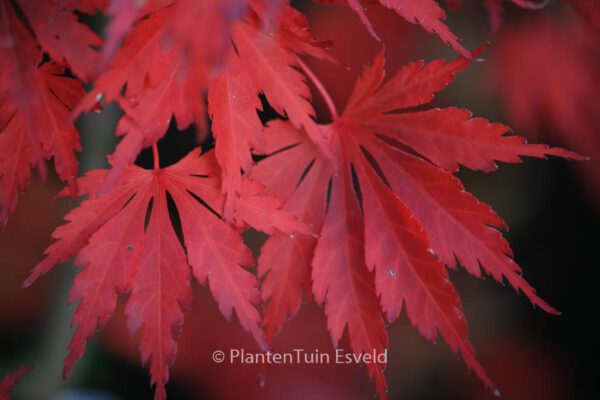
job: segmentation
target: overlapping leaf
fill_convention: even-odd
[[[38,50],[36,43],[24,25],[10,2],[2,1],[0,7],[3,22],[0,26],[0,117],[0,225],[5,226],[10,214],[15,212],[19,193],[25,191],[29,182],[31,168],[37,166],[42,179],[45,177],[45,160],[54,159],[55,170],[61,179],[68,183],[73,196],[77,195],[77,161],[75,152],[80,150],[79,138],[75,127],[70,120],[70,112],[83,95],[83,88],[78,80],[65,76],[65,67],[52,62],[41,63],[43,54]],[[49,6],[45,4],[35,12],[42,13]],[[66,11],[61,16],[71,22]]]
[[[428,32],[437,34],[443,42],[449,45],[455,50],[465,57],[470,58],[471,54],[460,42],[459,38],[451,31],[447,25],[442,22],[446,17],[446,13],[435,0],[348,0],[317,0],[323,3],[337,3],[341,2],[345,3],[356,12],[360,19],[374,37],[377,38],[376,28],[371,25],[362,2],[370,3],[377,2],[386,7],[393,10],[409,22],[414,24],[418,24]]]
[[[468,194],[453,173],[461,166],[487,172],[494,170],[497,162],[519,162],[521,156],[579,158],[576,154],[539,145],[526,145],[523,138],[509,135],[507,126],[472,117],[469,111],[453,108],[413,111],[433,99],[473,57],[442,21],[446,14],[435,0],[378,0],[381,4],[438,36],[465,57],[452,61],[415,62],[406,66],[385,83],[383,53],[360,77],[342,116],[327,125],[316,124],[306,76],[323,88],[298,55],[329,58],[308,32],[306,18],[283,1],[244,0],[60,1],[0,1],[0,224],[15,210],[18,192],[26,188],[33,165],[43,174],[44,160],[54,158],[56,170],[75,195],[79,186],[88,199],[66,216],[67,223],[54,231],[55,240],[24,285],[28,285],[57,265],[73,258],[81,269],[71,290],[70,302],[79,302],[72,324],[77,326],[63,370],[66,377],[96,330],[105,326],[121,294],[129,294],[126,311],[130,332],[140,331],[141,362],[149,364],[157,399],[163,399],[176,349],[176,341],[191,300],[191,278],[208,283],[222,313],[228,318],[234,313],[263,349],[282,328],[286,319],[297,312],[303,299],[312,295],[324,307],[334,344],[338,346],[346,331],[354,353],[382,353],[389,344],[384,322],[396,320],[404,307],[412,324],[428,339],[435,342],[438,333],[489,388],[494,385],[476,359],[457,292],[448,279],[447,269],[461,265],[476,277],[484,272],[524,293],[532,303],[549,312],[555,313],[523,278],[509,246],[498,230],[506,226],[491,208]],[[85,81],[102,72],[74,114],[93,109],[100,100],[117,102],[124,112],[115,131],[123,137],[113,156],[111,170],[96,170],[76,182],[78,139],[70,113],[82,93],[81,84],[70,73]],[[216,151],[199,156],[197,149],[172,166],[147,171],[132,165],[142,148],[157,144],[174,118],[180,130],[194,124],[204,130],[206,93]],[[258,268],[266,310],[262,321],[256,307],[261,300],[257,278],[245,268],[255,264],[239,233],[249,226],[271,235],[261,252]],[[112,17],[107,29],[107,44],[98,58],[99,38],[77,18],[76,12],[90,13],[104,9]],[[271,122],[265,131],[256,111],[261,109],[260,94],[286,121]],[[375,363],[367,365],[381,398],[386,396],[385,365]],[[360,0],[346,0],[375,37],[377,31],[370,25]],[[497,25],[502,0],[485,0]],[[511,1],[528,9],[541,4],[523,0]],[[256,168],[252,153],[269,155]]]
[[[251,149],[258,153],[263,152],[264,142],[262,135],[262,127],[256,112],[261,106],[257,95],[264,93],[272,107],[282,115],[286,115],[295,126],[304,129],[317,144],[327,151],[328,145],[313,119],[314,111],[310,102],[310,92],[303,75],[293,67],[299,67],[299,61],[295,52],[306,53],[322,58],[326,57],[322,50],[312,45],[310,36],[303,35],[307,26],[302,15],[287,6],[282,12],[283,27],[278,31],[278,40],[262,31],[256,19],[236,24],[233,28],[232,37],[235,49],[231,49],[222,73],[211,86],[208,99],[213,131],[216,141],[217,157],[223,169],[224,190],[227,194],[226,218],[232,221],[234,212],[232,199],[239,195],[241,187],[241,171],[248,173],[252,164]]]
[[[200,157],[197,149],[175,164],[163,169],[146,170],[130,166],[118,183],[104,196],[95,196],[106,175],[107,170],[96,170],[80,180],[82,192],[89,198],[65,217],[67,223],[56,230],[53,236],[57,240],[45,252],[46,256],[35,268],[24,284],[29,285],[56,265],[73,258],[82,270],[77,276],[69,296],[70,302],[80,302],[72,322],[77,329],[69,346],[70,352],[65,361],[64,376],[68,375],[74,363],[83,353],[85,344],[99,328],[103,328],[115,309],[118,295],[130,293],[126,312],[131,333],[141,330],[140,347],[142,363],[149,363],[152,381],[156,386],[155,399],[163,399],[167,396],[164,388],[169,376],[169,367],[174,361],[177,339],[191,300],[191,275],[201,284],[208,283],[223,315],[229,319],[234,311],[243,327],[253,335],[259,345],[264,349],[266,344],[256,306],[260,301],[256,277],[245,268],[254,264],[250,250],[244,244],[241,235],[214,214],[222,212],[223,197],[220,186],[219,170],[212,151]],[[309,229],[288,213],[278,210],[280,203],[271,197],[255,195],[260,188],[249,182],[243,189],[246,196],[236,201],[240,220],[265,232],[308,233]],[[168,205],[171,200],[174,205],[181,225],[182,243],[177,235]]]
[[[330,332],[336,345],[346,328],[353,352],[381,352],[388,344],[382,313],[391,321],[396,319],[404,306],[413,325],[428,339],[434,341],[438,331],[454,352],[459,353],[486,385],[493,388],[493,384],[475,358],[474,351],[467,337],[467,327],[458,296],[443,265],[453,268],[459,264],[476,276],[481,276],[481,268],[500,282],[507,280],[516,290],[524,292],[532,303],[551,313],[556,312],[542,300],[522,277],[508,244],[497,229],[505,227],[504,222],[489,207],[466,192],[458,179],[451,174],[460,164],[472,169],[487,171],[496,168],[496,161],[519,162],[522,155],[538,157],[549,155],[578,158],[575,154],[541,145],[526,145],[523,138],[509,135],[507,127],[471,117],[468,112],[453,108],[422,111],[404,111],[431,101],[434,95],[453,80],[454,74],[467,66],[467,60],[418,62],[407,65],[384,84],[384,59],[381,53],[357,82],[344,114],[329,125],[320,127],[330,137],[337,160],[331,163],[299,130],[283,122],[272,123],[266,132],[267,147],[272,154],[254,168],[252,176],[266,185],[268,192],[286,200],[286,208],[321,230],[319,238],[275,235],[268,240],[259,259],[259,272],[265,276],[263,296],[268,303],[264,323],[269,333],[274,334],[280,330],[286,318],[296,313],[311,276],[313,294],[317,302],[324,305]],[[381,397],[385,397],[384,365],[370,364],[369,369]],[[275,259],[285,261],[273,265]]]
[[[98,54],[93,47],[99,47],[102,43],[99,37],[86,25],[80,22],[72,9],[66,8],[56,0],[48,0],[34,1],[22,0],[18,3],[29,22],[42,48],[56,61],[70,66],[74,74],[84,81],[88,81],[93,77],[98,58]]]
[[[79,81],[61,75],[65,69],[54,64],[45,64],[33,70],[31,75],[36,94],[32,108],[35,112],[35,119],[7,96],[0,95],[0,118],[2,122],[0,136],[0,224],[5,225],[10,214],[15,212],[19,193],[25,191],[29,183],[31,167],[38,165],[38,151],[45,159],[54,159],[54,165],[58,176],[69,184],[72,196],[77,194],[76,180],[78,167],[75,152],[80,150],[79,137],[75,127],[70,120],[70,110],[79,100],[84,93]]]
[[[248,172],[251,165],[251,150],[262,151],[262,127],[256,111],[262,107],[258,95],[264,93],[272,106],[283,115],[287,115],[300,128],[304,128],[325,146],[313,120],[314,112],[309,102],[310,92],[302,74],[293,68],[299,66],[296,53],[305,53],[318,57],[327,58],[320,47],[316,46],[306,31],[306,21],[302,15],[287,5],[276,11],[259,1],[251,2],[252,9],[247,8],[245,1],[238,1],[225,7],[222,2],[193,2],[181,1],[170,7],[160,7],[161,2],[156,1],[136,13],[147,18],[140,19],[125,39],[122,47],[76,112],[91,109],[99,99],[118,102],[125,113],[117,128],[117,133],[125,136],[118,146],[114,156],[114,167],[103,186],[104,190],[109,189],[116,181],[126,166],[132,162],[143,147],[148,147],[163,136],[173,115],[179,128],[183,129],[194,123],[202,129],[204,125],[204,110],[202,94],[208,88],[209,113],[216,142],[217,158],[222,167],[224,183],[223,190],[228,194],[225,215],[228,220],[234,220],[233,198],[240,196],[242,172]],[[118,22],[109,33],[118,36],[131,22]],[[113,2],[110,6],[127,8],[127,15],[136,14],[127,2]],[[200,39],[208,36],[215,37],[208,49],[206,41]],[[271,17],[276,21],[271,28],[264,27]],[[201,22],[195,16],[202,16]]]
[[[100,98],[108,102],[116,100],[125,112],[117,127],[116,133],[125,136],[116,149],[113,161],[114,165],[104,185],[105,190],[109,189],[128,165],[133,162],[143,147],[147,147],[158,141],[166,132],[173,116],[179,128],[184,129],[194,122],[199,123],[204,119],[204,109],[201,99],[201,92],[187,84],[184,65],[183,48],[176,43],[167,44],[165,35],[166,25],[173,12],[173,8],[166,8],[153,13],[139,23],[127,38],[107,71],[98,78],[93,89],[79,106],[76,112],[92,109]]]

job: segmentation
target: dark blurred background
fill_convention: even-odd
[[[598,367],[600,323],[596,293],[596,268],[600,268],[599,199],[594,160],[579,165],[559,159],[528,160],[516,165],[504,165],[491,175],[463,170],[459,173],[468,190],[497,210],[511,228],[506,234],[526,278],[544,299],[563,313],[555,317],[533,308],[525,297],[489,279],[478,280],[460,270],[451,272],[451,279],[459,290],[470,325],[470,334],[480,360],[507,400],[597,399],[600,371]],[[15,390],[15,400],[151,399],[148,373],[140,365],[136,339],[129,337],[120,311],[110,321],[108,327],[89,344],[86,353],[66,383],[61,381],[62,362],[72,331],[69,327],[74,306],[66,306],[66,294],[75,272],[70,264],[57,269],[26,291],[18,287],[50,242],[50,234],[74,203],[54,198],[60,189],[59,181],[52,176],[44,185],[34,180],[28,192],[21,197],[17,214],[0,237],[0,373],[10,372],[20,365],[37,364],[36,370]],[[537,106],[551,88],[556,97],[570,100],[568,91],[581,63],[589,64],[600,80],[597,46],[593,32],[567,1],[553,2],[543,11],[524,11],[506,2],[505,24],[496,35],[490,35],[489,22],[480,0],[465,1],[461,10],[449,12],[448,24],[470,49],[490,40],[483,62],[475,63],[437,98],[434,105],[468,107],[475,115],[511,125],[519,135],[558,146],[567,146],[590,157],[600,152],[600,114],[589,113],[571,118],[589,118],[592,139],[581,139],[579,129],[565,129],[552,118],[562,111]],[[186,320],[168,390],[170,400],[207,399],[373,399],[374,387],[369,382],[365,368],[349,365],[296,365],[260,367],[213,363],[211,352],[237,348],[259,351],[253,341],[236,323],[224,321],[206,288],[197,286],[194,304]],[[389,365],[386,371],[390,399],[490,399],[494,398],[443,343],[431,344],[417,334],[404,315],[390,327]],[[380,48],[349,9],[340,5],[320,6],[305,1],[295,4],[309,15],[312,31],[319,40],[333,40],[332,54],[340,61],[338,65],[306,60],[330,89],[339,108],[343,107],[357,75]],[[405,22],[392,12],[370,4],[368,13],[385,45],[389,75],[411,60],[457,57],[435,36]],[[322,310],[310,301],[276,339],[274,350],[281,352],[297,348],[333,353]],[[120,110],[109,105],[102,114],[85,115],[79,122],[85,149],[80,158],[81,171],[107,166],[105,157],[114,147],[113,130]],[[510,73],[505,70],[521,59],[512,42],[537,43],[535,25],[546,20],[559,38],[571,34],[592,46],[575,56],[575,47],[544,49],[533,54],[522,45],[523,76],[531,77],[510,88]],[[195,131],[178,132],[173,128],[160,143],[161,161],[171,164],[195,146]],[[537,95],[523,110],[511,110],[512,95],[526,88]],[[599,104],[600,86],[592,87],[589,95],[571,100]],[[570,61],[560,73],[548,54],[561,54]],[[245,236],[257,252],[264,238],[251,232]],[[143,152],[137,163],[151,167],[150,155]],[[314,99],[320,115],[327,117],[320,98]],[[518,58],[502,57],[508,47]],[[533,88],[535,77],[546,79]],[[273,118],[267,111],[262,118]],[[534,119],[535,125],[522,123]]]

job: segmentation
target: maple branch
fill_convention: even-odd
[[[152,146],[153,156],[153,167],[154,171],[158,171],[160,168],[160,163],[159,158],[158,147],[156,143],[155,142]]]
[[[297,60],[300,67],[312,82],[315,86],[317,90],[323,98],[329,111],[333,121],[338,120],[339,116],[337,109],[334,102],[329,93],[323,84],[320,80],[314,73],[311,68],[307,65],[297,56]]]

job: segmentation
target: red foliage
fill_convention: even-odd
[[[384,58],[382,52],[357,82],[343,115],[322,128],[329,134],[336,158],[333,163],[300,132],[284,122],[272,122],[266,131],[267,147],[273,154],[253,169],[252,177],[266,184],[268,193],[287,200],[285,208],[321,230],[319,238],[274,235],[265,244],[259,263],[259,273],[265,274],[265,300],[269,300],[264,320],[268,332],[278,332],[289,314],[295,314],[303,294],[302,288],[312,279],[315,301],[325,305],[329,329],[336,345],[347,327],[354,353],[379,352],[388,345],[381,310],[390,322],[397,319],[404,303],[411,321],[425,337],[435,342],[438,329],[453,351],[460,351],[468,366],[474,369],[487,386],[494,386],[475,359],[457,294],[448,280],[444,264],[454,268],[458,262],[474,275],[481,276],[480,266],[501,283],[505,278],[518,291],[524,292],[534,304],[552,313],[557,312],[536,296],[534,290],[523,280],[507,243],[498,232],[489,227],[502,228],[506,226],[490,208],[465,192],[460,182],[448,172],[457,170],[459,164],[487,171],[497,168],[494,161],[518,162],[520,155],[543,157],[548,154],[577,158],[575,154],[538,145],[525,145],[522,137],[504,136],[509,128],[480,119],[472,119],[468,112],[454,108],[416,112],[391,113],[395,110],[409,109],[428,102],[453,79],[454,74],[469,65],[463,58],[446,64],[438,60],[427,65],[417,62],[404,67],[384,85]],[[381,366],[371,366],[381,397],[386,392]],[[327,182],[332,186],[329,200],[326,192]]]
[[[56,265],[76,256],[76,264],[85,268],[76,278],[68,301],[80,303],[72,321],[78,328],[69,346],[70,352],[65,362],[64,375],[68,376],[75,361],[82,355],[86,341],[104,326],[114,311],[118,294],[131,292],[126,311],[131,334],[143,327],[140,348],[143,364],[151,359],[152,382],[157,384],[157,398],[165,398],[164,385],[168,379],[168,368],[174,360],[177,338],[191,299],[190,271],[201,285],[207,280],[223,314],[229,319],[234,309],[242,326],[252,334],[263,349],[267,344],[259,325],[260,317],[255,307],[259,300],[256,277],[241,268],[253,265],[252,256],[238,233],[212,213],[222,213],[222,198],[217,166],[212,152],[198,158],[197,149],[177,163],[165,169],[143,170],[137,167],[129,167],[117,185],[103,197],[94,196],[107,174],[107,170],[96,170],[80,180],[81,191],[90,197],[66,216],[67,224],[57,229],[52,236],[58,240],[46,250],[46,258],[38,264],[23,285],[28,286]],[[277,210],[278,202],[273,198],[256,195],[257,187],[248,181],[235,205],[241,222],[271,234],[277,229],[288,234],[295,232],[308,233],[307,229],[292,216]],[[182,226],[186,252],[181,245],[172,224],[167,205],[167,192],[176,205]],[[211,209],[204,207],[196,198],[202,199]],[[144,227],[147,213],[150,219]]]
[[[4,0],[0,5],[0,11],[4,22],[0,27],[0,89],[0,125],[2,132],[0,139],[0,224],[5,226],[10,214],[15,212],[19,192],[25,191],[29,183],[31,167],[38,166],[41,175],[45,177],[45,168],[44,159],[54,159],[55,168],[60,178],[68,183],[73,196],[77,196],[77,188],[75,180],[77,176],[77,162],[74,152],[80,150],[78,133],[69,118],[71,109],[80,99],[83,94],[82,84],[77,80],[63,75],[66,68],[59,63],[72,55],[67,48],[64,55],[56,49],[64,45],[59,32],[54,32],[55,41],[48,38],[49,32],[59,28],[51,23],[44,25],[39,34],[42,46],[47,40],[48,52],[60,57],[57,61],[39,64],[42,59],[42,54],[22,21],[17,15],[10,2]],[[65,17],[64,24],[60,23],[60,30],[77,29],[84,30],[89,28],[75,24],[78,28],[68,27],[72,19]],[[41,7],[31,13],[38,21],[48,17],[43,15],[45,8]],[[85,75],[84,66],[78,66],[77,70]],[[65,16],[61,13],[57,18]],[[82,35],[85,39],[90,36]]]
[[[45,160],[53,159],[58,176],[69,185],[63,194],[88,196],[52,234],[55,240],[23,286],[28,286],[55,266],[73,259],[80,268],[68,300],[79,303],[72,324],[77,326],[64,367],[65,378],[95,332],[105,326],[116,308],[118,296],[129,294],[125,311],[131,335],[139,330],[141,361],[149,365],[156,400],[167,398],[165,389],[183,322],[192,301],[192,275],[201,285],[207,282],[222,314],[229,320],[234,311],[241,325],[265,351],[286,320],[297,313],[303,300],[312,296],[324,309],[331,338],[337,347],[346,330],[353,353],[381,353],[389,346],[385,322],[397,320],[404,306],[410,321],[430,342],[440,335],[490,389],[495,386],[476,359],[457,291],[449,281],[447,268],[461,266],[479,278],[482,270],[499,282],[508,282],[546,312],[556,313],[524,279],[508,244],[499,231],[508,227],[491,208],[468,193],[454,174],[461,167],[487,172],[497,169],[497,162],[519,163],[522,156],[580,159],[575,153],[542,145],[527,145],[522,137],[510,135],[508,126],[473,117],[469,111],[452,107],[424,109],[479,53],[467,50],[443,22],[446,13],[435,0],[381,0],[377,2],[439,37],[462,56],[452,61],[412,62],[385,81],[385,58],[382,50],[358,79],[341,116],[328,91],[301,57],[336,63],[327,49],[329,42],[317,42],[309,32],[306,17],[286,1],[242,0],[59,1],[45,0],[38,2],[0,0],[0,223],[5,224],[16,208],[18,193],[27,189],[31,167],[38,167],[44,178]],[[121,136],[108,170],[94,170],[79,179],[75,152],[81,150],[73,119],[103,103],[116,102],[123,111],[114,134]],[[173,118],[179,130],[195,125],[203,139],[208,114],[216,148],[200,155],[198,148],[171,166],[160,168],[157,142],[165,135]],[[256,264],[240,233],[251,227],[270,235],[258,258],[258,277],[248,268]],[[77,16],[104,10],[111,17],[104,44]],[[561,127],[577,124],[569,110],[548,86],[547,100]],[[308,80],[327,104],[333,122],[318,124]],[[367,364],[381,399],[386,398],[385,364]],[[148,171],[133,164],[142,150],[150,146],[154,153],[154,168]],[[380,41],[359,0],[347,0],[374,38]],[[263,107],[260,94],[281,118],[263,125],[258,113]],[[494,30],[499,24],[501,1],[487,1]],[[577,89],[590,84],[586,69],[578,76]],[[539,8],[541,4],[523,0],[511,0],[523,8]],[[551,73],[563,73],[572,66],[555,63]],[[526,93],[512,101],[517,106],[534,94]],[[508,44],[520,43],[525,35],[517,34]],[[82,83],[94,84],[84,95]],[[549,48],[562,41],[549,38]],[[267,303],[263,316],[259,304]]]

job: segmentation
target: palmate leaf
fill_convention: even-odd
[[[371,34],[377,39],[376,27],[373,27],[365,11],[365,7],[362,3],[379,3],[383,6],[393,10],[407,21],[414,24],[418,24],[427,31],[438,35],[440,39],[466,58],[471,58],[471,53],[461,44],[459,39],[443,21],[446,17],[446,13],[440,6],[436,0],[316,0],[322,3],[346,3],[355,12]]]
[[[376,27],[372,26],[366,13],[364,3],[379,3],[383,6],[393,10],[408,22],[419,25],[428,32],[435,34],[445,43],[449,45],[464,57],[471,59],[471,53],[461,44],[459,39],[443,21],[446,19],[446,13],[437,0],[316,0],[322,3],[346,3],[355,12],[371,34],[377,39]],[[489,16],[492,32],[496,32],[502,24],[502,15],[505,2],[509,2],[527,10],[538,10],[544,8],[550,0],[482,0]],[[443,0],[448,7],[454,9],[460,6],[462,0]]]
[[[66,7],[55,0],[42,0],[33,2],[25,0],[20,0],[18,3],[33,29],[37,39],[42,47],[50,56],[55,61],[69,66],[75,75],[84,81],[89,81],[95,74],[95,67],[98,60],[98,54],[94,49],[102,44],[101,39],[86,25],[81,23],[71,7]]]
[[[8,94],[4,95],[0,93],[0,226],[6,226],[10,214],[15,213],[19,193],[26,190],[30,180],[31,168],[37,166],[41,168],[39,157],[54,161],[54,167],[59,177],[69,185],[71,196],[77,196],[77,182],[78,165],[75,152],[81,150],[79,136],[74,125],[70,120],[70,110],[84,94],[81,83],[74,79],[63,76],[64,68],[52,63],[47,63],[31,70],[31,82],[35,94],[29,107],[25,107],[17,102]]]
[[[46,173],[46,160],[53,159],[55,169],[60,179],[68,183],[73,197],[77,195],[76,179],[78,171],[75,152],[80,150],[79,136],[70,118],[70,112],[84,94],[81,82],[66,75],[67,67],[51,60],[45,62],[34,38],[11,2],[1,0],[0,5],[0,92],[0,226],[5,227],[11,214],[15,213],[19,193],[27,190],[33,166],[38,168],[40,177],[44,180]],[[48,32],[56,28],[56,21],[49,21],[41,28],[38,22],[49,9],[46,1],[39,8],[33,11],[28,4],[25,8],[36,27],[40,27],[40,40],[48,38]],[[63,9],[55,16],[64,22],[60,29],[71,30],[87,29],[73,22],[73,14]],[[86,76],[85,67],[82,63],[77,70]],[[54,42],[48,46],[55,50],[58,44]],[[86,41],[93,36],[82,35]]]
[[[114,166],[101,190],[110,190],[128,165],[132,163],[142,149],[156,143],[165,133],[173,117],[179,129],[185,129],[193,123],[202,129],[205,124],[203,93],[208,90],[208,109],[216,144],[216,155],[223,172],[223,191],[227,194],[224,215],[229,222],[235,219],[234,200],[242,189],[241,172],[248,172],[252,165],[251,151],[262,152],[262,126],[256,112],[262,108],[258,95],[264,93],[272,107],[282,115],[288,116],[298,128],[303,128],[327,151],[327,144],[316,127],[309,89],[304,77],[298,70],[298,53],[325,59],[326,55],[307,33],[307,23],[304,16],[289,6],[255,1],[229,1],[227,8],[219,1],[200,2],[183,0],[172,4],[157,0],[138,10],[127,2],[112,2],[111,7],[127,9],[128,21],[116,21],[108,36],[122,36],[129,26],[134,25],[124,38],[123,44],[106,69],[94,83],[94,88],[77,107],[75,114],[92,109],[101,98],[106,102],[116,101],[125,113],[117,127],[117,134],[125,136],[117,147],[113,159]],[[275,32],[266,32],[264,26],[272,23]],[[207,43],[203,38],[209,36],[218,38]],[[112,38],[108,47],[115,45]],[[201,22],[193,16],[202,16]]]
[[[55,240],[24,285],[29,285],[56,265],[73,259],[80,268],[68,300],[79,303],[72,323],[76,328],[63,369],[66,377],[94,333],[105,326],[122,294],[129,294],[125,311],[131,333],[139,332],[142,363],[148,363],[158,399],[166,398],[165,385],[175,356],[177,339],[191,300],[192,275],[200,284],[207,283],[225,318],[234,314],[264,350],[305,299],[311,296],[324,307],[333,343],[338,346],[346,331],[354,353],[380,353],[389,345],[384,323],[396,320],[404,307],[412,324],[430,341],[439,334],[489,388],[494,385],[474,356],[458,294],[448,279],[448,269],[460,265],[476,276],[487,273],[523,292],[537,307],[555,313],[523,278],[509,246],[498,230],[506,226],[491,208],[466,192],[454,174],[461,166],[487,172],[497,169],[497,162],[519,162],[521,156],[579,158],[576,154],[539,145],[526,145],[522,137],[508,135],[509,127],[472,117],[469,111],[456,108],[420,110],[462,70],[473,56],[443,22],[445,13],[435,0],[381,0],[377,2],[437,35],[464,57],[454,61],[412,62],[385,83],[383,52],[359,78],[342,116],[325,126],[316,123],[308,77],[322,93],[322,85],[299,56],[329,59],[324,47],[310,36],[306,18],[284,1],[247,0],[40,1],[40,8],[24,0],[0,0],[0,169],[0,224],[15,210],[17,194],[26,188],[33,165],[43,170],[44,159],[53,158],[59,177],[68,183],[73,196],[79,191],[88,198],[66,216],[67,223],[53,233]],[[100,100],[117,102],[124,112],[115,132],[123,137],[112,157],[112,169],[93,171],[78,180],[75,155],[80,146],[70,112],[82,95],[80,80],[94,84],[73,114],[94,109]],[[132,165],[142,148],[153,146],[164,136],[173,119],[181,130],[194,124],[204,133],[207,110],[216,149],[200,156],[197,149],[172,166],[145,170]],[[246,268],[256,264],[239,233],[250,226],[270,235],[258,260],[258,278]],[[101,41],[77,18],[78,13],[108,12],[107,43],[98,57],[96,50]],[[368,364],[381,399],[387,390],[383,364]],[[259,118],[263,97],[282,118],[264,127]],[[360,0],[342,0],[355,10],[375,37]],[[263,316],[256,308],[262,300],[267,305]],[[531,1],[513,0],[516,5],[529,6]],[[268,155],[255,166],[255,155]]]
[[[69,374],[75,361],[83,354],[85,344],[99,328],[103,328],[115,309],[118,295],[130,293],[126,311],[131,334],[141,329],[140,348],[142,363],[149,362],[152,381],[156,386],[155,399],[165,399],[165,387],[175,355],[177,338],[190,304],[192,293],[190,281],[192,274],[200,284],[208,283],[223,315],[229,319],[234,311],[242,326],[252,334],[261,348],[266,349],[266,341],[260,325],[261,318],[255,306],[261,301],[256,277],[244,268],[255,264],[251,252],[244,244],[240,233],[219,218],[223,205],[220,174],[213,151],[198,157],[197,149],[177,163],[164,169],[146,170],[133,166],[128,168],[117,184],[104,196],[95,196],[107,173],[107,170],[96,170],[80,180],[81,191],[89,198],[65,217],[67,223],[56,230],[52,236],[57,240],[45,252],[46,256],[35,268],[23,285],[28,286],[56,265],[73,258],[83,270],[77,275],[69,296],[70,302],[79,302],[73,321],[77,329],[69,346],[70,352],[65,361],[64,376]],[[259,188],[249,182],[244,187],[242,196],[235,200],[240,220],[265,232],[308,233],[309,229],[290,214],[277,209],[281,204],[271,197],[255,195]],[[169,214],[168,199],[172,199],[181,223],[183,244],[179,240]],[[202,204],[198,199],[202,199],[210,208]]]
[[[212,131],[216,141],[217,158],[223,170],[223,189],[227,196],[225,214],[226,220],[234,220],[233,199],[238,196],[241,188],[241,170],[248,174],[253,164],[251,152],[264,153],[264,141],[261,124],[256,111],[262,109],[258,95],[263,93],[272,107],[280,114],[287,117],[296,127],[304,129],[315,142],[327,153],[328,143],[313,119],[315,114],[310,100],[311,94],[303,74],[297,70],[299,63],[298,54],[307,54],[325,60],[327,56],[306,31],[307,23],[304,16],[289,6],[282,7],[278,14],[281,21],[275,37],[263,30],[259,16],[269,17],[269,10],[260,2],[252,2],[253,10],[245,20],[233,26],[231,35],[233,45],[225,61],[223,70],[210,87],[208,97],[209,113],[212,120]]]
[[[314,299],[324,305],[332,338],[337,345],[346,328],[353,352],[381,352],[387,345],[383,314],[389,322],[397,319],[404,305],[411,322],[426,338],[435,342],[438,331],[454,352],[461,354],[467,364],[490,389],[495,387],[477,360],[467,335],[467,326],[458,295],[450,282],[444,265],[454,269],[458,263],[475,276],[481,276],[481,269],[501,282],[505,280],[528,297],[532,303],[551,313],[557,312],[541,299],[522,277],[508,244],[497,229],[506,227],[504,223],[491,208],[470,195],[452,174],[461,165],[477,170],[489,171],[496,168],[495,161],[520,162],[520,156],[581,158],[576,154],[542,145],[527,145],[522,137],[507,135],[508,127],[472,117],[467,111],[452,108],[423,111],[402,111],[431,101],[435,93],[451,82],[455,74],[469,64],[463,58],[447,63],[440,60],[408,64],[384,84],[384,56],[380,54],[358,80],[344,113],[332,123],[321,128],[329,136],[337,159],[331,162],[303,133],[284,121],[272,122],[265,133],[267,147],[272,154],[253,169],[252,177],[266,185],[268,192],[285,200],[285,208],[320,230],[320,238],[274,235],[268,240],[259,259],[259,272],[265,275],[262,293],[268,305],[263,322],[271,336],[280,331],[285,319],[297,312],[311,276]],[[380,397],[385,397],[386,385],[382,365],[369,364],[370,375],[374,376]]]

